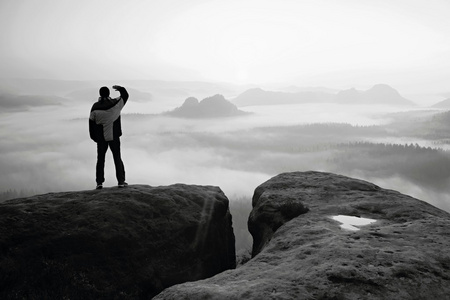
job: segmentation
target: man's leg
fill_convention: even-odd
[[[105,157],[108,147],[108,143],[106,142],[98,142],[97,145],[97,156],[96,175],[96,179],[97,185],[101,185],[104,181],[104,173]]]
[[[112,152],[116,171],[116,177],[119,185],[125,183],[125,172],[124,165],[121,158],[120,143],[120,139],[118,138],[114,140],[109,142],[109,145]]]

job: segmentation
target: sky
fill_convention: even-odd
[[[300,86],[326,86],[338,88],[361,87],[366,88],[377,83],[388,83],[408,93],[450,92],[450,0],[393,0],[389,1],[369,0],[240,0],[219,1],[213,0],[154,0],[150,1],[136,0],[57,0],[0,0],[0,51],[1,77],[90,80],[95,79],[160,79],[167,80],[228,82],[238,84],[292,84]]]

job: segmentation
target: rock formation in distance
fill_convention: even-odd
[[[336,96],[335,101],[336,103],[359,104],[381,104],[399,106],[414,106],[415,103],[401,96],[399,92],[390,86],[385,84],[378,84],[365,91],[359,91],[355,89],[344,90],[339,92]]]
[[[415,103],[401,96],[399,92],[390,86],[385,84],[378,84],[365,91],[360,91],[353,88],[340,91],[336,93],[332,93],[323,89],[306,91],[290,92],[268,91],[258,88],[253,88],[245,91],[232,100],[237,106],[262,105],[300,104],[311,103],[326,103],[349,104],[381,104],[397,106],[414,106]]]
[[[218,94],[211,97],[206,98],[199,102],[197,98],[191,97],[187,98],[181,107],[179,107],[165,114],[176,117],[189,118],[215,118],[228,117],[241,116],[249,113],[240,110],[232,103],[224,98],[224,96]]]

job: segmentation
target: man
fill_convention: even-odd
[[[128,93],[124,87],[115,85],[113,88],[120,93],[120,97],[114,99],[110,98],[110,90],[106,87],[101,87],[99,91],[100,96],[98,100],[92,107],[89,119],[89,128],[90,138],[97,143],[97,151],[96,180],[97,184],[96,189],[102,189],[104,180],[104,171],[105,157],[108,147],[112,150],[118,184],[119,189],[128,185],[125,181],[125,169],[121,158],[120,145],[120,136],[122,135],[120,114],[129,97]]]

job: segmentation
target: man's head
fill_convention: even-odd
[[[110,91],[108,87],[104,86],[100,88],[99,93],[102,98],[106,98],[109,97],[110,93]]]

